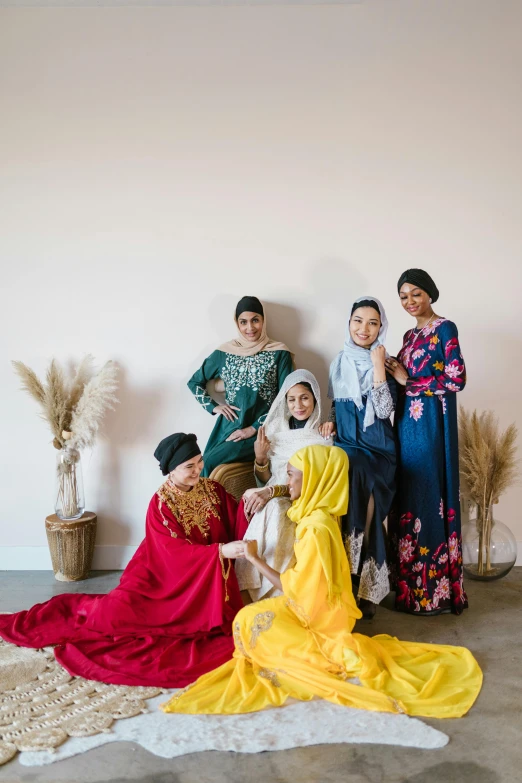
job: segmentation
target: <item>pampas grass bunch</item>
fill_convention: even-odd
[[[60,506],[66,518],[77,516],[79,495],[76,470],[80,449],[94,446],[102,419],[108,409],[113,409],[117,402],[116,393],[118,387],[117,376],[118,371],[114,362],[108,361],[96,374],[92,355],[86,355],[70,375],[66,375],[58,362],[53,358],[46,372],[46,384],[42,383],[33,371],[20,361],[12,362],[14,369],[22,381],[22,389],[32,396],[40,406],[42,418],[48,422],[52,433],[54,448],[63,450],[58,467],[58,493]]]
[[[462,494],[477,511],[476,523],[479,536],[479,549],[478,574],[483,575],[491,571],[491,537],[494,524],[492,506],[498,502],[500,497],[519,477],[519,461],[516,456],[517,452],[516,442],[518,431],[515,424],[511,424],[504,432],[500,432],[497,419],[491,410],[478,414],[476,410],[471,414],[461,407],[459,418],[459,457]]]

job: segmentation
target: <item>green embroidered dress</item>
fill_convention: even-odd
[[[238,419],[230,422],[223,415],[219,415],[204,452],[205,467],[202,476],[209,476],[213,469],[222,463],[247,462],[254,459],[254,441],[256,436],[237,442],[225,440],[236,430],[252,426],[257,430],[263,423],[270,407],[285,379],[293,370],[291,353],[285,350],[262,351],[250,357],[237,356],[217,349],[206,359],[201,367],[188,382],[188,387],[205,410],[212,413],[217,404],[206,391],[206,384],[212,379],[221,378],[225,384],[226,403],[240,408],[237,412]]]

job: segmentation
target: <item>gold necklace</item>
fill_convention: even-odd
[[[426,329],[432,321],[436,316],[434,312],[432,316],[429,320],[423,327],[419,329],[412,344],[411,348],[412,350],[418,338],[424,329]],[[416,330],[412,329],[412,333]]]

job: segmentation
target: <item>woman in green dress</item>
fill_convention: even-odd
[[[284,380],[293,371],[293,357],[285,344],[271,339],[266,334],[266,320],[262,303],[255,297],[246,296],[241,299],[236,308],[235,319],[238,330],[238,337],[222,345],[209,356],[188,382],[189,388],[203,408],[218,417],[204,452],[204,476],[209,476],[216,466],[225,463],[254,461],[254,440]],[[207,384],[210,379],[223,379],[226,403],[222,405],[215,402],[207,392]]]

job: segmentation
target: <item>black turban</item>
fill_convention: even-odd
[[[351,312],[351,316],[358,308],[365,307],[370,307],[376,310],[380,314],[380,309],[378,305],[374,300],[368,299],[364,299],[354,303]]]
[[[412,268],[406,271],[400,276],[397,286],[399,294],[401,289],[401,288],[405,283],[409,283],[423,290],[427,293],[434,303],[439,299],[439,291],[434,281],[428,273],[421,269]]]
[[[257,297],[245,296],[237,303],[235,317],[237,322],[240,315],[245,312],[252,312],[260,315],[264,317],[264,312],[263,307],[260,301]]]
[[[197,443],[196,435],[192,434],[177,433],[163,439],[155,450],[154,455],[160,464],[159,466],[163,475],[167,475],[179,465],[202,453]]]

